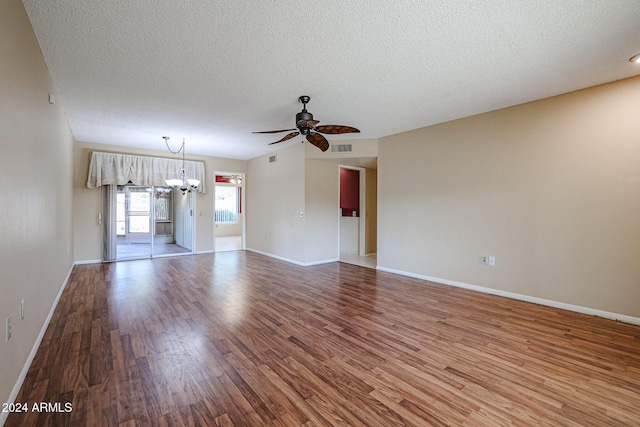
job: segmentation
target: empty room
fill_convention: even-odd
[[[629,1],[549,1],[321,2],[160,1],[4,0],[0,1],[0,129],[2,133],[0,259],[0,426],[503,426],[639,426],[640,420],[640,141],[637,124],[640,101],[640,4]]]

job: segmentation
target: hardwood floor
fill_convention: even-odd
[[[30,412],[10,415],[5,426],[214,426],[319,426],[324,425],[383,426],[536,425],[605,426],[640,425],[640,327],[427,282],[342,263],[300,267],[252,253],[236,252],[76,266],[16,401],[31,406],[38,402],[71,403],[71,412]]]

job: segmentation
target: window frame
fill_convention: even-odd
[[[242,206],[241,202],[242,192],[242,187],[239,185],[216,182],[214,188],[214,223],[217,225],[221,225],[225,224],[232,225],[240,223],[239,216],[242,212]],[[231,188],[235,189],[235,212],[228,209],[218,209],[218,187],[223,188]],[[223,212],[230,212],[234,215],[235,219],[234,221],[222,220],[218,220],[218,211]]]

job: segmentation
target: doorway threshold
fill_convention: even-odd
[[[151,243],[117,243],[117,261],[123,260],[140,259],[151,258]],[[192,254],[191,250],[174,243],[157,243],[153,245],[153,257],[166,256],[171,256],[185,254]]]
[[[356,254],[351,254],[341,253],[339,261],[345,263],[352,264],[368,268],[376,269],[377,263],[377,254],[371,254],[363,256],[360,256]]]

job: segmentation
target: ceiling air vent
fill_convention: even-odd
[[[277,156],[275,155],[271,155],[273,156],[269,156],[269,163],[275,163],[277,160]]]
[[[352,144],[337,144],[331,146],[331,151],[334,152],[352,152]]]

